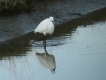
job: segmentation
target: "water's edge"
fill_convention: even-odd
[[[103,7],[106,7],[106,1],[104,0],[100,2],[99,0],[96,0],[96,2],[91,0],[91,2],[87,2],[85,1],[80,2],[81,1],[76,0],[72,2],[69,0],[68,0],[64,2],[64,0],[60,1],[54,1],[50,0],[50,3],[49,1],[47,2],[40,2],[37,4],[35,5],[38,7],[34,7],[33,11],[29,13],[22,13],[18,15],[12,16],[1,16],[0,14],[0,41],[1,43],[5,41],[8,41],[18,37],[23,36],[31,32],[33,32],[33,31],[40,22],[41,21],[46,18],[50,16],[53,16],[55,18],[56,28],[57,28],[59,27],[56,27],[60,25],[68,22],[73,24],[73,20],[74,21],[78,22],[78,24],[81,24],[81,20],[84,20],[86,24],[87,23],[89,22],[91,23],[96,20],[97,22],[98,18],[100,21],[100,19],[104,19],[106,17],[104,17],[106,13],[106,8]],[[80,3],[79,2],[82,4],[78,5]],[[57,30],[59,29],[54,29]],[[88,6],[89,4],[89,8]],[[87,20],[86,18],[87,16]],[[70,5],[71,4],[73,5]]]

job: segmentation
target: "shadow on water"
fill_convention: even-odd
[[[25,56],[27,51],[28,51],[27,47],[30,47],[32,44],[33,43],[29,41],[34,40],[36,42],[38,41],[38,43],[42,44],[44,43],[39,42],[40,41],[42,41],[42,36],[41,38],[38,34],[37,36],[32,32],[30,33],[25,35],[14,39],[3,42],[0,44],[0,58],[1,60],[5,58],[7,59],[8,58],[9,60],[9,57],[14,56],[18,56],[22,57],[20,56]],[[88,25],[96,23],[94,22],[105,21],[106,19],[106,8],[103,8],[103,9],[95,11],[96,12],[92,12],[86,15],[81,18],[78,18],[73,20],[69,22],[67,22],[61,25],[55,27],[55,31],[53,35],[52,34],[52,38],[58,37],[61,36],[67,36],[69,34],[71,36],[70,32],[71,33],[75,33],[73,32],[76,31],[77,27],[83,25],[85,28],[87,24]],[[64,41],[64,37],[62,38],[61,37],[60,41],[63,39]],[[48,44],[47,42],[47,46],[48,46],[52,46],[51,44],[49,45]],[[48,40],[50,39],[48,36]],[[55,45],[56,46],[59,44]],[[35,47],[36,49],[36,46]]]

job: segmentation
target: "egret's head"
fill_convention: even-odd
[[[48,18],[53,22],[51,23],[55,24],[54,19],[52,16]]]
[[[54,21],[54,18],[52,16],[48,18],[51,19],[49,20]]]

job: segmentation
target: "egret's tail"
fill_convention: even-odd
[[[37,32],[35,29],[34,31],[35,35]]]

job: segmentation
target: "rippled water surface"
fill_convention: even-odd
[[[78,24],[74,23],[74,24],[70,22],[60,26],[59,27],[55,29],[54,35],[50,38],[47,39],[47,51],[48,53],[45,57],[45,52],[42,44],[43,44],[41,39],[39,38],[36,39],[36,35],[32,34],[34,33],[29,33],[29,34],[18,39],[14,40],[11,42],[7,42],[0,47],[0,80],[105,80],[106,78],[106,21],[98,21],[100,22],[95,22],[91,24],[85,24],[85,22],[82,24]],[[51,67],[55,68],[55,73],[51,72]]]

